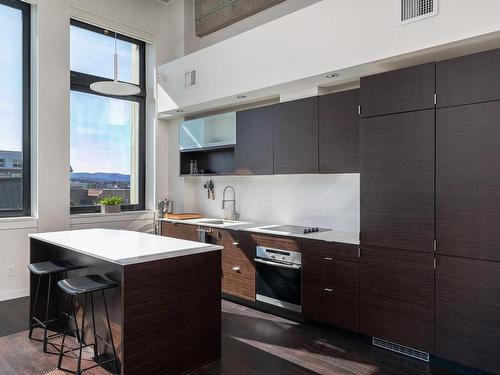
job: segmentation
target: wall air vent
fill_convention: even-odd
[[[420,20],[425,18],[434,16],[438,14],[438,0],[399,0],[400,5],[400,9],[399,16],[400,14],[399,23],[404,24]]]
[[[429,362],[430,358],[429,354],[412,348],[395,343],[374,337],[372,339],[372,345],[376,346],[408,356],[422,361]]]
[[[197,72],[196,70],[192,70],[190,71],[186,71],[185,74],[184,80],[185,84],[185,88],[188,88],[193,87],[197,85]]]

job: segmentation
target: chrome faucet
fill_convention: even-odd
[[[235,191],[234,187],[233,187],[229,185],[224,188],[223,193],[222,208],[224,211],[224,220],[236,220],[236,198]],[[226,199],[226,190],[230,188],[233,192],[233,199]],[[230,213],[226,214],[226,203],[229,203],[227,202],[232,202],[232,209]]]

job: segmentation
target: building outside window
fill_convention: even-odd
[[[100,211],[99,200],[109,196],[121,196],[124,200],[123,210],[144,210],[145,184],[145,43],[117,33],[118,80],[138,85],[141,89],[141,93],[135,96],[120,97],[106,96],[91,91],[90,84],[97,81],[112,80],[114,73],[113,58],[116,33],[72,20],[70,40],[71,46],[71,91],[70,95],[71,115],[71,164],[70,168],[71,196],[71,213],[96,212]]]
[[[13,216],[27,216],[31,215],[30,200],[30,42],[30,4],[17,0],[0,0],[0,136],[0,217]]]

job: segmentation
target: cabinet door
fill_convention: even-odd
[[[443,256],[438,256],[436,274],[436,355],[443,358],[497,374],[500,372],[500,263]]]
[[[358,150],[359,136],[358,130],[359,124],[358,107],[359,103],[359,90],[352,90],[321,96],[319,98],[319,173],[359,173],[359,168],[358,164],[359,154]]]
[[[435,80],[435,63],[430,63],[361,78],[361,107],[362,117],[366,117],[425,109],[434,108]]]
[[[437,104],[441,107],[496,100],[500,100],[500,76],[498,73],[500,69],[500,49],[494,50],[447,60],[437,63],[436,74]]]
[[[434,171],[435,141],[434,110],[413,112],[362,119],[360,127],[361,212],[361,243],[365,245],[433,252],[434,230]]]
[[[172,237],[175,238],[193,241],[198,241],[198,230],[197,232],[198,227],[194,225],[166,222],[162,222],[162,228],[161,232],[162,236]]]
[[[273,131],[274,125],[273,110],[273,106],[269,106],[237,112],[236,123],[236,133],[237,141],[235,147],[235,168],[236,174],[243,175],[269,175],[273,174]]]
[[[274,174],[297,174],[318,173],[318,96],[299,100],[277,104],[274,108]]]
[[[434,353],[434,254],[429,254],[409,251],[371,248],[363,247],[360,260],[360,332],[411,347],[430,353]]]
[[[255,289],[256,285],[255,274],[255,244],[250,234],[235,231],[225,230],[219,230],[219,239],[218,244],[224,247],[222,254],[222,291],[237,297],[253,301],[255,301]]]
[[[470,258],[500,261],[500,128],[499,124],[500,114],[500,101],[440,109],[437,112],[437,156],[436,160],[437,172],[437,229],[438,253]]]

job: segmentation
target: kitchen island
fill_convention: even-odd
[[[121,367],[121,373],[125,375],[144,374],[182,374],[219,359],[221,347],[221,246],[199,243],[132,231],[101,229],[82,230],[34,234],[30,235],[30,262],[65,261],[82,268],[70,272],[69,277],[93,274],[98,274],[120,283],[120,287],[106,292],[114,340]],[[50,317],[56,320],[67,305],[67,298],[53,282]],[[97,332],[106,338],[103,301],[96,299]],[[36,285],[33,274],[30,283],[32,308]],[[39,304],[36,314],[40,316],[44,314],[44,304]],[[42,283],[40,289],[42,301],[45,297],[42,292],[47,290],[47,285]],[[77,304],[77,316],[81,322],[81,307]],[[91,343],[90,330],[87,326],[85,335]]]

